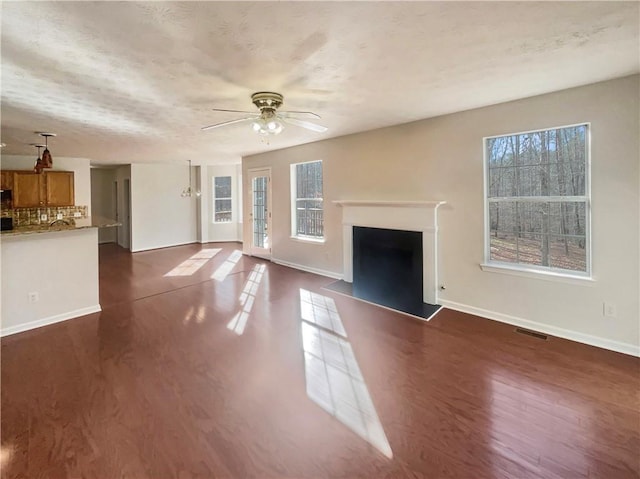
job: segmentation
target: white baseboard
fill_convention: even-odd
[[[275,258],[271,258],[271,262],[281,265],[289,267],[303,271],[312,273],[328,277],[339,280],[343,278],[342,274],[316,268],[306,266],[281,260]]]
[[[99,304],[98,304],[96,305],[60,314],[18,325],[0,329],[0,337],[2,337],[30,330],[56,323],[102,311]]]
[[[200,243],[196,240],[192,240],[194,241],[190,241],[179,243],[171,244],[159,245],[155,246],[136,249],[132,249],[131,252],[134,253],[160,249],[186,245]]]
[[[479,308],[447,300],[440,299],[439,304],[450,309],[517,326],[585,344],[633,356],[640,357],[640,346],[599,337],[542,323]]]
[[[237,238],[229,239],[221,239],[215,238],[217,239],[204,241],[200,242],[203,244],[212,243],[237,243],[242,244],[242,241],[238,240]]]

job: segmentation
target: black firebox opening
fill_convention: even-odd
[[[412,314],[422,315],[423,305],[423,252],[421,232],[394,230],[353,226],[353,295],[358,298]]]

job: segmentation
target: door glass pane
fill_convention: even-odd
[[[268,242],[267,201],[267,177],[257,177],[253,179],[253,246],[261,248],[269,248]]]

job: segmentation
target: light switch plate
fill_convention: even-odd
[[[79,212],[74,212],[74,217],[76,217],[77,218],[82,216],[83,215]]]
[[[45,214],[41,214],[40,216],[40,220],[42,221],[46,221],[47,219],[47,215]]]
[[[58,220],[62,220],[64,216],[63,215],[62,213],[58,213],[56,216],[57,221]]]

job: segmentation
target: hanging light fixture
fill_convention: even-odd
[[[53,162],[52,156],[48,148],[48,137],[55,137],[56,135],[55,133],[45,132],[35,132],[45,138],[45,146],[44,144],[45,149],[42,156],[42,160],[43,168],[52,168]]]
[[[44,145],[35,143],[31,143],[30,145],[36,147],[38,150],[38,154],[34,167],[33,171],[38,174],[42,173],[43,167],[44,169],[42,158],[41,160],[40,153],[40,149],[46,146]]]
[[[191,160],[188,160],[189,170],[189,183],[188,187],[184,188],[182,191],[181,196],[184,197],[189,197],[194,196],[198,197],[202,196],[200,190],[194,190],[192,186],[192,169]]]

